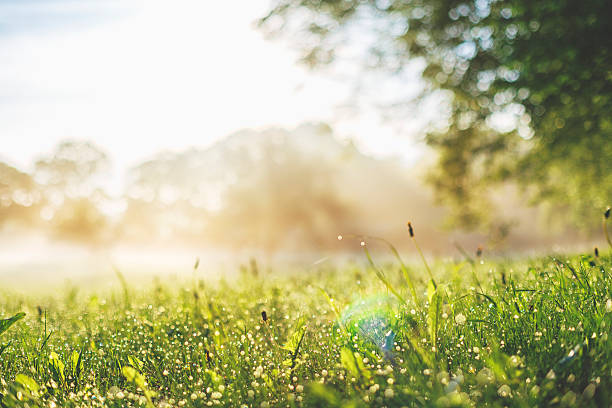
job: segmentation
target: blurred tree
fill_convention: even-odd
[[[100,208],[108,198],[106,194],[100,185],[109,169],[109,160],[106,154],[89,142],[68,141],[60,143],[52,154],[37,161],[34,176],[41,188],[46,204],[41,213],[44,220],[48,221],[52,234],[59,238],[95,245],[102,243],[108,236],[110,226],[107,218]]]
[[[250,135],[252,147],[234,150],[232,161],[241,164],[233,168],[234,174],[233,180],[222,193],[220,209],[213,213],[207,231],[211,236],[234,248],[257,247],[270,253],[279,249],[319,249],[334,242],[336,236],[329,231],[344,231],[355,225],[354,203],[341,196],[339,187],[341,147],[333,138],[331,129],[324,125],[306,125],[292,132],[273,129]]]
[[[51,229],[54,236],[60,239],[86,244],[95,247],[105,242],[107,235],[109,226],[107,218],[95,204],[96,200],[91,197],[77,197],[73,198],[67,198],[56,210],[51,221]]]
[[[174,241],[206,243],[237,248],[257,248],[270,251],[281,248],[310,248],[336,236],[328,231],[341,231],[340,225],[352,214],[338,194],[338,187],[333,180],[343,148],[334,138],[330,128],[324,125],[304,125],[291,132],[280,129],[269,129],[261,132],[247,131],[238,132],[205,150],[193,149],[177,153],[164,153],[131,169],[126,191],[128,206],[122,223],[127,238],[170,238]]]
[[[185,241],[196,241],[202,238],[210,198],[215,192],[215,178],[211,178],[208,160],[202,151],[192,149],[181,153],[163,153],[130,169],[125,194],[127,198],[127,208],[124,214],[122,225],[124,236],[129,239],[141,239],[145,236],[149,239],[168,238]]]
[[[35,176],[38,182],[44,185],[49,189],[57,190],[68,196],[78,196],[89,195],[99,187],[95,184],[109,169],[110,162],[106,154],[89,142],[71,141],[64,141],[59,144],[50,156],[39,159],[35,166]]]
[[[17,224],[24,226],[31,226],[37,222],[38,218],[38,213],[42,204],[42,198],[38,186],[31,176],[5,163],[0,162],[0,227],[6,226],[8,223]]]
[[[447,115],[441,124],[428,130],[426,140],[438,153],[437,163],[429,176],[439,199],[452,206],[454,221],[463,226],[473,227],[499,219],[487,198],[491,185],[514,181],[533,202],[570,209],[567,213],[575,222],[586,226],[612,197],[612,27],[609,21],[610,5],[606,0],[504,0],[277,0],[269,14],[260,20],[260,26],[271,33],[301,33],[292,37],[303,51],[302,59],[311,66],[331,63],[350,47],[367,47],[365,65],[399,73],[415,60],[424,62],[425,94],[444,95],[448,103]]]

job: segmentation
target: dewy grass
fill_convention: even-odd
[[[476,293],[460,262],[439,262],[436,271],[437,288],[433,288],[429,274],[411,276],[421,307],[401,302],[386,286],[391,286],[402,299],[411,296],[412,290],[397,272],[399,265],[377,266],[387,282],[353,264],[341,267],[320,266],[306,276],[279,271],[264,274],[241,274],[236,281],[206,282],[206,296],[193,302],[193,274],[186,270],[183,281],[153,282],[127,288],[117,279],[116,291],[89,293],[54,292],[45,297],[3,291],[0,301],[0,319],[11,319],[12,326],[0,336],[0,407],[277,407],[395,407],[506,406],[510,407],[563,406],[605,407],[611,405],[612,328],[612,258],[601,250],[597,259],[591,254],[562,257],[496,262],[485,260],[477,271],[483,293]],[[20,312],[27,313],[20,321],[10,318]],[[200,275],[196,287],[203,287]],[[125,302],[125,289],[131,298]]]
[[[348,234],[344,235],[338,235],[338,240],[342,240],[345,237],[354,238],[358,238],[371,266],[378,270],[372,259],[366,247],[366,241],[378,241],[384,243],[389,249],[398,263],[402,272],[403,277],[410,289],[415,305],[419,306],[419,302],[415,287],[408,267],[404,262],[395,246],[387,240],[383,238],[367,235]]]

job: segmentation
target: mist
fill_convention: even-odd
[[[541,209],[528,206],[517,189],[509,185],[501,191],[490,193],[498,206],[498,226],[475,232],[447,228],[448,210],[437,204],[431,189],[423,180],[433,155],[426,152],[412,164],[398,159],[378,159],[360,152],[352,143],[339,140],[329,125],[312,122],[293,129],[275,128],[241,131],[230,135],[208,148],[160,153],[123,172],[120,192],[113,194],[103,188],[112,173],[112,157],[90,142],[68,141],[34,163],[30,172],[4,164],[1,193],[2,260],[6,277],[26,268],[34,278],[39,264],[41,272],[50,262],[57,266],[55,276],[75,279],[86,270],[105,276],[114,263],[132,271],[146,270],[150,273],[159,273],[171,265],[189,265],[197,256],[212,269],[231,271],[252,258],[272,264],[343,261],[349,256],[359,259],[362,239],[382,258],[389,256],[384,247],[362,236],[382,237],[393,243],[409,258],[415,254],[407,235],[406,222],[411,220],[423,250],[435,256],[460,257],[462,252],[473,254],[479,246],[492,255],[501,256],[519,253],[535,254],[546,251],[576,248],[584,234],[557,222],[555,226]]]

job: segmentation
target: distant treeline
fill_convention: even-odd
[[[122,192],[110,194],[107,188],[111,165],[108,155],[89,142],[71,141],[61,143],[51,154],[36,161],[30,173],[0,162],[0,229],[13,233],[33,231],[45,233],[53,239],[71,241],[97,247],[122,242],[160,242],[185,243],[234,249],[255,248],[270,251],[292,249],[302,250],[338,247],[336,236],[341,233],[361,233],[397,239],[405,234],[404,225],[407,220],[413,220],[426,247],[437,251],[451,248],[451,238],[441,239],[440,230],[447,211],[433,203],[431,192],[419,181],[422,173],[392,160],[377,160],[360,153],[353,145],[338,142],[329,126],[311,123],[290,131],[274,128],[259,132],[239,131],[205,150],[193,149],[178,153],[162,153],[128,170],[124,178]],[[468,242],[493,238],[498,241],[507,236],[511,225],[522,216],[535,217],[536,212],[512,204],[515,192],[508,190],[502,193],[507,210],[491,236],[471,235]],[[517,225],[508,244],[530,245],[544,237],[534,230],[532,219],[527,221],[527,228]]]

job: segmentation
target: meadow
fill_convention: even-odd
[[[71,286],[39,295],[3,290],[0,303],[0,375],[0,407],[198,407],[219,406],[252,407],[425,407],[490,406],[494,407],[577,406],[606,407],[612,403],[612,340],[609,335],[612,320],[612,258],[609,253],[554,256],[520,260],[488,259],[486,254],[466,254],[462,260],[404,264],[398,253],[393,262],[379,261],[381,254],[395,249],[368,239],[362,263],[323,265],[308,271],[263,270],[254,262],[241,268],[238,278],[209,281],[196,261],[193,272],[180,281],[165,279],[136,283],[127,281],[119,270],[114,277],[120,290],[98,292]]]

